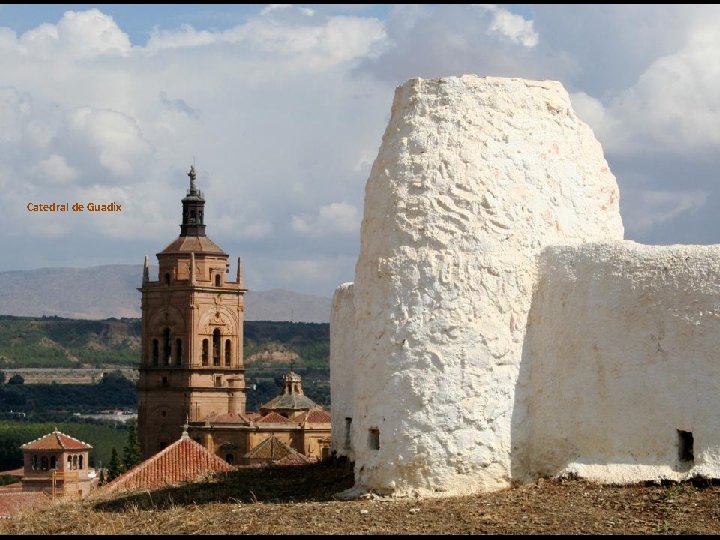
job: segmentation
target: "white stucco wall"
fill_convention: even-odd
[[[396,89],[391,118],[367,183],[361,245],[354,285],[354,317],[337,316],[343,327],[332,331],[347,343],[331,350],[331,370],[351,371],[356,487],[399,494],[448,495],[502,488],[510,484],[513,421],[526,422],[521,411],[514,413],[515,390],[522,358],[526,324],[537,277],[536,255],[544,246],[621,239],[623,234],[616,182],[590,129],[573,113],[567,93],[558,82],[464,76],[432,80],[412,79]],[[368,432],[379,429],[380,448],[370,448]],[[344,359],[337,358],[338,350],[349,351]],[[332,413],[336,430],[339,414]]]
[[[332,301],[330,327],[330,380],[332,429],[331,433],[332,447],[337,456],[347,456],[349,460],[354,460],[351,437],[347,437],[347,418],[352,418],[353,384],[353,363],[355,359],[355,353],[353,341],[354,332],[347,330],[355,325],[354,290],[353,283],[344,283],[335,290]]]
[[[526,409],[530,414],[516,416],[513,426],[514,440],[513,473],[518,478],[573,472],[580,476],[608,482],[627,482],[665,478],[678,480],[692,474],[720,478],[720,246],[646,246],[627,241],[615,244],[600,244],[546,249],[541,256],[541,277],[529,320],[520,378],[516,393],[517,410]],[[679,461],[679,430],[693,433],[695,463]]]

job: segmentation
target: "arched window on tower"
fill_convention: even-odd
[[[50,461],[50,469],[56,469],[57,464],[56,457],[57,456],[51,456]]]
[[[41,459],[41,470],[48,470],[48,460],[47,456],[42,456]]]
[[[207,367],[208,363],[208,339],[203,339],[202,344],[202,365]]]
[[[79,458],[79,469],[83,470],[83,455],[80,455]]]
[[[170,284],[170,273],[165,273],[164,277],[165,281],[165,284],[168,285]]]
[[[179,337],[175,341],[175,364],[179,366],[182,362],[182,341]]]
[[[213,332],[213,366],[220,366],[220,354],[221,340],[220,329],[216,328]]]
[[[165,366],[170,365],[171,361],[171,342],[170,333],[171,333],[169,328],[165,328],[163,332],[163,344],[164,342],[163,351],[163,363]]]
[[[215,279],[215,285],[216,287],[220,287],[221,285],[221,278],[220,274],[216,274]]]
[[[232,352],[231,347],[231,341],[230,339],[226,339],[225,344],[225,366],[230,366],[231,364],[231,356]]]
[[[159,345],[158,341],[155,337],[152,341],[152,361],[154,366],[158,366],[159,354]]]

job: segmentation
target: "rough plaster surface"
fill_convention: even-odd
[[[348,435],[348,428],[346,418],[352,418],[353,384],[353,375],[352,365],[348,360],[354,358],[354,352],[352,346],[352,340],[344,338],[349,328],[353,327],[355,318],[353,291],[354,287],[352,283],[345,283],[336,288],[332,301],[330,328],[330,371],[332,439],[332,448],[336,451],[338,456],[346,456],[352,461],[354,456]]]
[[[537,255],[544,246],[623,239],[617,184],[591,131],[573,112],[566,92],[558,82],[466,76],[432,80],[412,79],[396,89],[391,118],[366,186],[361,245],[350,308],[342,307],[345,293],[336,294],[332,319],[345,321],[332,331],[331,371],[353,374],[331,376],[351,381],[352,444],[355,457],[356,488],[403,494],[448,495],[503,488],[511,483],[513,422],[528,423],[523,414],[514,414],[515,391],[522,359],[526,325],[537,278]],[[379,429],[379,449],[371,448],[369,430]],[[338,421],[333,415],[333,431],[345,431]]]
[[[523,422],[513,422],[518,450],[513,449],[513,477],[533,477],[568,472],[605,482],[628,482],[668,478],[678,480],[688,476],[720,477],[720,306],[720,246],[647,246],[628,242],[545,249],[540,259],[541,278],[529,317],[524,356],[516,397],[516,408],[530,411]],[[694,463],[680,460],[678,429],[694,434]]]

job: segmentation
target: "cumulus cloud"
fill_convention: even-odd
[[[206,194],[208,234],[230,254],[243,256],[250,288],[284,287],[329,296],[337,283],[351,280],[358,247],[364,185],[388,119],[394,87],[410,77],[433,77],[466,73],[562,80],[579,115],[595,130],[621,188],[621,207],[628,237],[649,242],[688,241],[701,228],[697,241],[717,241],[720,195],[717,184],[720,69],[715,61],[719,46],[720,9],[716,6],[518,5],[475,5],[323,6],[310,8],[287,5],[258,7],[239,22],[216,28],[190,21],[165,28],[159,20],[145,43],[135,43],[110,14],[111,8],[69,11],[26,31],[0,27],[0,184],[4,194],[0,207],[2,247],[18,255],[5,268],[137,261],[160,250],[177,235],[189,164],[196,158],[199,185]],[[30,201],[82,201],[112,199],[124,205],[119,216],[29,216],[24,206]]]
[[[465,5],[453,4],[440,6],[399,5],[395,7],[387,21],[387,44],[380,54],[362,62],[359,69],[382,79],[398,83],[413,77],[430,78],[467,73],[498,76],[520,76],[545,79],[552,78],[560,73],[563,61],[535,50],[543,36],[535,30],[533,22],[502,7],[491,5]]]
[[[51,184],[65,185],[70,183],[77,178],[78,174],[76,170],[68,164],[64,157],[56,154],[51,154],[49,157],[41,161],[33,168],[33,172],[37,181],[42,183],[47,182]]]
[[[143,136],[134,118],[115,111],[83,107],[68,111],[61,136],[63,145],[68,147],[68,150],[84,155],[89,161],[94,157],[105,172],[127,181],[133,179],[133,174],[152,154],[152,146]],[[97,182],[104,183],[99,177]]]
[[[43,24],[23,34],[18,43],[18,48],[23,54],[44,57],[59,54],[66,54],[78,59],[87,59],[102,55],[127,55],[131,47],[129,38],[117,25],[112,18],[97,9],[92,9],[87,11],[77,12],[68,10],[57,24]]]
[[[360,215],[357,208],[352,205],[345,203],[332,203],[328,205],[320,207],[317,216],[304,215],[300,216],[292,216],[291,224],[293,230],[301,234],[316,237],[320,237],[351,233],[355,233],[359,231]]]

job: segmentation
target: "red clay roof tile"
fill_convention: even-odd
[[[211,453],[201,445],[187,437],[183,436],[177,441],[145,461],[115,479],[101,488],[98,493],[104,494],[122,491],[128,491],[144,489],[157,489],[162,487],[178,485],[187,482],[198,481],[212,473],[233,471],[234,468],[216,455]]]
[[[266,415],[256,421],[256,423],[293,423],[292,421],[276,412],[272,411]]]
[[[55,430],[55,431],[31,442],[21,445],[21,449],[28,450],[90,450],[92,446],[79,440]]]

